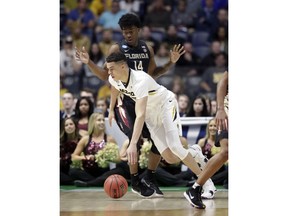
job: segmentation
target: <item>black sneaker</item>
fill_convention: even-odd
[[[89,185],[85,182],[80,180],[75,180],[74,183],[75,186],[80,187],[86,187]]]
[[[142,180],[140,181],[148,187],[154,190],[155,190],[155,197],[163,197],[164,195],[163,193],[156,184],[151,181],[150,181],[144,177],[145,178],[140,179]]]
[[[134,194],[135,193],[144,198],[148,198],[152,197],[155,193],[155,190],[152,189],[148,187],[144,184],[140,182],[136,183],[138,184],[132,185],[131,186],[131,190]]]
[[[192,187],[185,192],[184,193],[185,198],[186,198],[193,207],[200,209],[204,209],[207,207],[203,204],[201,196],[202,191],[202,187],[201,186],[197,186],[195,189]]]

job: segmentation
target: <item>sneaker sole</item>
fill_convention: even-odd
[[[207,196],[203,195],[203,192],[201,196],[203,199],[213,199],[217,190],[214,190],[216,191],[210,191],[210,195]],[[211,196],[211,192],[213,193]]]
[[[185,191],[183,195],[184,195],[184,196],[193,207],[200,209],[205,209],[206,207],[207,206],[203,207],[200,207],[194,204],[189,197]]]
[[[164,196],[163,194],[157,194],[155,191],[154,196],[154,197],[161,198],[165,197]]]
[[[154,196],[156,192],[155,193],[155,190],[153,194],[149,196],[145,196],[141,195],[142,194],[136,191],[132,188],[131,191],[136,194],[143,198],[150,198]]]

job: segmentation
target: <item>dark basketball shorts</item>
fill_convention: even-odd
[[[215,144],[216,147],[220,147],[220,141],[223,139],[228,139],[228,131],[227,130],[223,130],[222,132],[221,130],[219,134],[217,131],[216,135]]]
[[[135,101],[129,97],[124,95],[124,97],[122,97],[121,96],[122,100],[118,99],[117,100],[114,110],[115,114],[115,119],[117,123],[117,124],[123,133],[131,140],[133,132],[134,123],[136,118],[135,107]],[[149,131],[145,123],[144,124],[142,132],[142,137],[151,140],[152,144],[151,151],[156,154],[160,154],[157,149],[152,139]],[[140,146],[137,145],[137,149],[139,150]],[[141,143],[143,142],[139,142],[137,143]],[[122,103],[121,105],[119,104]]]

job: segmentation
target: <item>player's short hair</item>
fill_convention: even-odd
[[[106,62],[118,62],[122,61],[127,62],[127,60],[125,54],[124,54],[120,52],[115,52],[111,53],[106,59]]]
[[[132,27],[135,26],[138,28],[141,28],[141,22],[139,18],[136,14],[132,13],[129,13],[125,14],[120,18],[118,23],[121,29],[126,28]]]

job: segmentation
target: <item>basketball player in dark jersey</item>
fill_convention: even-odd
[[[185,53],[184,47],[179,44],[174,46],[170,53],[170,61],[161,67],[156,67],[153,48],[149,46],[143,41],[140,40],[138,35],[141,27],[141,23],[139,17],[131,13],[129,13],[124,15],[120,18],[118,23],[122,31],[124,40],[111,46],[108,55],[115,52],[123,52],[128,60],[128,66],[136,70],[143,70],[153,77],[154,79],[165,73],[171,66],[177,62],[181,55]],[[164,196],[162,192],[153,181],[155,171],[160,161],[161,157],[155,145],[153,145],[150,152],[147,173],[147,175],[140,181],[138,174],[138,164],[130,165],[131,181],[131,185],[134,191],[136,191],[140,196],[145,197],[157,196],[159,197]],[[132,136],[134,123],[136,115],[135,112],[135,102],[128,97],[123,95],[117,99],[117,103],[114,110],[116,121],[121,130],[125,133],[130,141]],[[83,63],[87,64],[89,68],[96,76],[105,81],[108,80],[108,71],[105,63],[104,68],[100,68],[90,60],[87,52],[84,47],[80,51],[76,46],[76,51],[75,58]],[[146,138],[150,138],[150,134],[145,124],[143,128],[142,136]],[[138,143],[140,146],[141,138]]]
[[[215,174],[215,172],[219,170],[222,166],[228,159],[228,113],[229,109],[228,88],[228,71],[225,71],[221,79],[217,85],[217,105],[218,105],[216,114],[215,118],[215,122],[218,130],[218,134],[216,135],[215,146],[219,146],[220,143],[221,148],[220,152],[213,156],[208,162],[196,181],[193,186],[184,193],[184,195],[189,202],[194,206],[202,209],[206,207],[203,203],[201,197],[202,186],[208,178]]]

